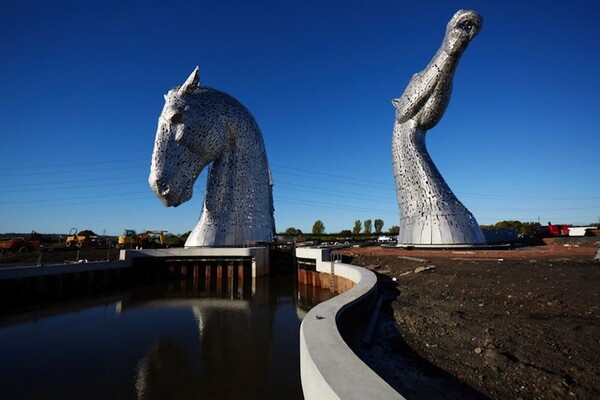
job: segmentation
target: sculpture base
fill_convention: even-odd
[[[270,256],[268,247],[231,247],[227,248],[209,247],[194,247],[190,248],[177,248],[155,249],[131,250],[121,250],[120,260],[130,260],[137,257],[148,257],[185,260],[221,260],[225,261],[235,259],[248,259],[251,263],[251,274],[252,278],[268,275],[270,271]]]

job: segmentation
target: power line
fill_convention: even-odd
[[[112,167],[94,168],[85,168],[85,170],[78,170],[74,171],[72,170],[58,171],[28,172],[20,173],[0,174],[0,177],[7,177],[11,178],[15,177],[30,176],[37,175],[35,176],[46,175],[50,175],[54,174],[55,175],[72,174],[76,172],[79,173],[85,173],[103,171],[117,170],[121,170],[126,167],[120,166],[110,166]]]
[[[276,193],[280,188],[284,191],[293,191],[303,193],[308,193],[321,194],[329,196],[335,196],[339,197],[341,195],[345,198],[354,198],[356,199],[384,203],[395,202],[396,200],[395,196],[393,197],[374,196],[345,191],[336,189],[334,190],[321,188],[308,185],[281,183],[273,189]],[[281,188],[282,184],[284,188]]]
[[[380,213],[391,214],[396,214],[398,212],[387,209],[377,209],[362,207],[358,207],[348,206],[337,204],[325,202],[311,200],[310,202],[305,202],[299,201],[294,198],[290,198],[283,196],[277,196],[277,202],[300,205],[308,207],[317,208],[322,208],[342,210],[364,212]]]
[[[344,198],[355,199],[365,203],[391,203],[396,201],[395,195],[385,196],[377,196],[365,193],[374,192],[370,188],[374,188],[378,191],[395,192],[394,185],[371,180],[329,173],[279,164],[273,164],[277,169],[279,174],[286,176],[295,176],[308,179],[312,182],[333,182],[349,188],[356,188],[360,193],[350,190],[340,190],[329,185],[306,185],[291,179],[279,182],[276,178],[274,192],[278,202],[304,206],[353,211],[364,211],[371,210],[375,212],[391,213],[393,211],[341,205],[320,201],[313,198],[307,200],[278,196],[279,188],[284,191],[316,194],[322,197],[340,196]],[[102,188],[134,184],[138,182],[146,184],[148,175],[137,175],[65,180],[58,180],[35,183],[4,183],[3,194],[48,191]],[[553,198],[525,195],[459,193],[460,197],[505,200],[565,201],[578,202],[600,199],[600,196],[557,197]],[[49,199],[38,199],[2,202],[1,205],[31,204],[79,200],[78,204],[94,203],[108,201],[111,197],[148,192],[131,192],[104,195],[74,196]],[[540,209],[537,204],[530,207],[470,207],[484,211],[502,211],[535,213],[540,212],[560,212],[590,210],[598,209],[593,206],[578,207],[546,208]],[[8,168],[9,169],[28,169],[106,164],[108,161],[94,161],[92,162],[83,162]],[[81,173],[116,170],[125,168],[113,163],[124,163],[142,160],[143,159],[131,159],[113,160],[111,166],[75,171]],[[72,171],[26,172],[20,176],[44,175],[49,176],[59,176]],[[205,183],[206,174],[202,173],[193,186],[197,189]],[[2,176],[15,176],[15,174],[5,174]],[[82,184],[72,187],[67,185]],[[393,213],[398,214],[394,207]]]
[[[55,191],[64,190],[74,190],[96,188],[107,188],[116,186],[131,185],[143,185],[147,187],[148,183],[147,179],[126,180],[116,181],[113,179],[105,178],[95,180],[111,180],[110,185],[102,184],[81,184],[74,186],[69,184],[74,182],[81,183],[92,181],[91,179],[86,180],[70,181],[54,183],[27,184],[25,187],[35,186],[35,188],[26,189],[6,190],[2,191],[0,194],[15,194],[37,192],[46,192],[49,190]],[[194,186],[205,184],[205,179],[200,178],[195,182]]]
[[[34,165],[12,166],[0,167],[4,170],[16,170],[20,171],[26,169],[42,169],[63,167],[86,166],[100,164],[113,164],[122,162],[141,161],[149,161],[149,156],[148,158],[144,157],[145,158],[119,159],[113,160],[91,161],[85,161],[69,163],[57,164]]]
[[[589,200],[600,199],[600,196],[584,196],[586,197],[579,196],[565,197],[531,196],[527,195],[519,196],[512,195],[494,194],[481,194],[462,192],[456,192],[462,197],[487,198],[495,199],[514,200],[525,200],[548,201],[574,201]]]
[[[76,190],[90,188],[94,188],[107,187],[104,185],[84,185],[72,186],[65,186],[55,185],[50,188],[53,191],[68,190]],[[36,188],[28,189],[22,189],[15,191],[4,191],[3,194],[9,193],[23,193],[44,192],[48,192],[49,188],[41,187]],[[137,181],[132,181],[112,182],[110,186],[121,186],[126,185],[143,184],[144,182]]]
[[[344,178],[348,182],[342,182],[338,179],[332,179],[320,177],[313,177],[305,175],[292,172],[279,172],[285,175],[289,175],[302,177],[324,181],[329,182],[341,183],[345,183],[355,185],[357,185],[357,181],[360,179],[352,178]],[[359,186],[365,187],[369,187],[379,189],[387,189],[389,186],[378,185],[366,184],[364,183]],[[274,182],[277,184],[277,181]]]
[[[38,199],[34,200],[24,200],[4,202],[0,202],[0,205],[23,204],[24,203],[40,203],[56,201],[75,200],[91,199],[104,198],[108,198],[118,196],[122,196],[149,193],[149,191],[142,192],[118,193],[102,195],[84,196],[73,197],[59,198]]]
[[[39,205],[36,205],[36,208],[52,208],[76,206],[83,206],[91,204],[106,203],[122,202],[134,200],[141,200],[148,199],[148,196],[136,196],[132,197],[124,196],[125,197],[114,199],[110,199],[94,200],[82,202],[78,201],[78,202],[67,203],[49,204],[43,203]],[[20,206],[10,206],[6,209],[31,209],[31,206]]]
[[[276,164],[270,164],[276,167],[276,169],[284,169],[303,172],[315,175],[320,175],[334,178],[345,179],[347,180],[350,179],[354,181],[360,181],[367,182],[372,184],[373,183],[385,186],[389,183],[374,181],[371,179],[365,179],[353,177],[349,177],[341,175],[327,173],[320,171],[316,171],[302,168],[292,167],[286,165]]]
[[[51,185],[70,184],[75,183],[90,182],[94,181],[98,182],[103,181],[113,181],[116,179],[113,177],[106,177],[104,178],[90,178],[73,180],[59,181],[50,181],[31,183],[26,183],[10,184],[4,183],[5,186],[16,187],[26,187],[44,185]],[[142,176],[138,175],[128,176],[121,176],[120,179],[130,179],[137,178],[142,179]],[[147,179],[147,175],[144,175],[146,179]]]
[[[486,211],[501,211],[524,212],[529,212],[533,213],[540,212],[546,212],[567,211],[571,211],[590,210],[599,209],[599,206],[590,206],[588,207],[583,207],[561,208],[538,208],[540,207],[524,208],[519,207],[517,208],[513,207],[495,208],[482,207],[478,207],[475,209]]]
[[[344,175],[334,174],[286,165],[272,163],[271,165],[284,170],[299,171],[297,172],[281,171],[280,174],[303,177],[313,180],[340,183],[348,183],[355,187],[370,187],[395,191],[393,183],[386,183]],[[518,200],[563,201],[579,201],[600,199],[600,196],[554,197],[542,196],[493,194],[462,192],[455,192],[461,197]],[[83,166],[102,164],[126,163],[134,161],[148,160],[144,158],[121,159],[98,161],[65,163],[61,164],[51,164],[17,167],[4,167],[3,170],[16,170],[44,168]],[[121,184],[112,177],[96,178],[70,180],[65,180],[36,183],[4,183],[8,187],[25,187],[45,185],[54,185],[109,180],[115,184]],[[59,175],[75,172],[71,170],[67,171],[54,171],[32,172],[21,174],[1,174],[2,177],[12,177],[38,175]],[[80,173],[116,170],[124,167],[114,166],[88,169],[81,171],[74,171]],[[297,182],[291,183],[276,181],[276,187],[283,183],[300,187],[311,187],[317,190],[324,190],[317,186],[303,185]],[[137,178],[142,176],[136,175],[118,178]],[[348,182],[339,182],[340,178]],[[371,199],[376,196],[367,196]],[[359,182],[367,182],[368,184],[363,184]]]

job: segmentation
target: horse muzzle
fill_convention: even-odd
[[[186,201],[186,200],[181,199],[181,196],[178,196],[176,192],[167,181],[161,178],[155,178],[152,174],[149,178],[149,183],[152,189],[155,194],[161,201],[165,206],[171,206],[176,207]]]

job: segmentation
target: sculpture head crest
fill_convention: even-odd
[[[178,95],[183,95],[191,92],[197,88],[199,87],[199,67],[196,67],[192,72],[188,78],[186,80],[180,87],[178,90]]]

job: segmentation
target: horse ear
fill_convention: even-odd
[[[199,67],[196,67],[190,75],[186,80],[181,86],[178,91],[180,95],[182,95],[188,93],[192,91],[199,86]]]

